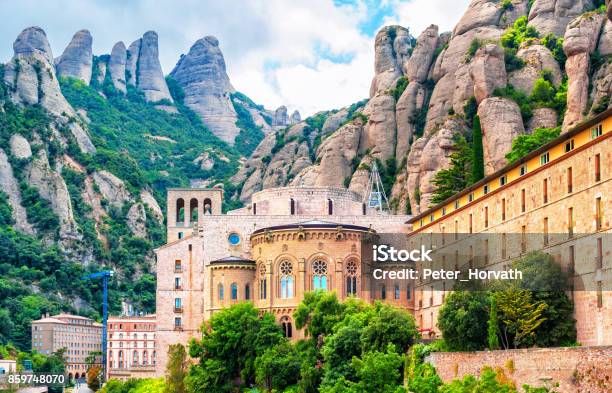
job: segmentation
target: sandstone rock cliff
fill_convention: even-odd
[[[15,102],[30,105],[39,104],[56,117],[58,123],[68,126],[82,151],[89,153],[95,152],[95,148],[84,128],[77,122],[70,121],[71,118],[76,118],[76,113],[63,96],[57,79],[51,50],[44,31],[38,27],[32,27],[24,29],[14,43],[14,56],[5,67],[4,81],[11,89],[11,99]]]
[[[79,30],[72,38],[69,44],[60,57],[55,60],[55,64],[58,77],[64,77],[62,76],[77,78],[89,85],[92,75],[93,54],[92,51],[92,36],[88,30]]]
[[[572,19],[593,8],[593,4],[591,0],[535,0],[529,14],[529,25],[534,26],[540,33],[544,35],[552,33],[558,36],[563,36],[567,26]]]
[[[275,126],[283,127],[287,125],[288,125],[288,118],[287,107],[283,105],[283,106],[278,107],[274,112],[274,116],[272,125]]]
[[[227,76],[225,61],[217,39],[211,36],[207,36],[195,42],[186,55],[182,55],[177,64],[170,74],[184,90],[185,94],[184,103],[200,115],[203,121],[214,134],[224,141],[232,145],[240,130],[236,125],[237,116],[232,104],[230,94],[235,91]]]
[[[110,56],[108,65],[108,69],[114,87],[118,90],[124,93],[127,91],[126,86],[126,73],[127,51],[123,42],[120,41],[113,46]]]
[[[581,121],[587,109],[589,90],[589,72],[591,64],[590,55],[595,51],[604,18],[603,15],[595,13],[588,13],[573,20],[568,26],[564,37],[563,50],[567,56],[567,60],[565,68],[568,76],[567,109],[563,124],[563,129],[567,130]]]
[[[27,219],[27,214],[25,209],[22,205],[21,191],[17,180],[14,175],[13,169],[8,161],[8,157],[4,150],[0,149],[0,185],[2,192],[6,194],[8,198],[8,201],[12,209],[12,215],[15,222],[16,229],[28,234],[34,234],[34,229]]]

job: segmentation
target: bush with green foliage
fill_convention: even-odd
[[[540,40],[540,43],[544,46],[549,49],[555,59],[559,64],[562,70],[564,69],[567,58],[563,49],[563,37],[558,37],[552,33],[549,33]]]
[[[519,107],[523,121],[526,125],[533,115],[531,104],[528,96],[523,92],[519,90],[515,89],[513,85],[510,84],[503,88],[496,88],[493,93],[494,96],[506,98],[512,100],[517,103]]]
[[[264,134],[260,126],[257,126],[254,122],[251,114],[245,105],[253,106],[254,109],[263,108],[260,106],[256,105],[249,99],[244,94],[236,92],[231,94],[232,103],[237,116],[236,126],[240,129],[240,133],[236,136],[235,143],[236,149],[243,155],[248,156],[252,153],[264,137]]]
[[[107,381],[103,388],[98,391],[100,393],[168,393],[163,378],[141,378],[143,379],[130,378],[130,379],[123,381],[115,379],[111,379]]]
[[[506,158],[510,164],[514,162],[547,143],[556,138],[560,135],[561,130],[560,126],[555,128],[538,128],[531,134],[520,135],[512,141],[511,151],[506,154]]]
[[[397,102],[406,88],[408,86],[409,82],[407,78],[402,76],[397,80],[396,84],[395,89],[392,90],[392,94]]]

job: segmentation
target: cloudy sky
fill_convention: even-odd
[[[282,104],[307,115],[323,109],[338,108],[367,97],[373,70],[373,44],[376,31],[385,24],[399,24],[409,28],[415,37],[430,24],[438,24],[440,31],[451,30],[466,8],[468,0],[181,0],[0,0],[0,61],[5,62],[12,56],[12,42],[25,27],[36,25],[42,27],[46,32],[55,56],[59,56],[76,31],[86,28],[93,34],[94,55],[109,53],[115,41],[123,41],[128,45],[149,29],[159,33],[160,58],[165,75],[171,71],[181,53],[186,53],[193,42],[206,35],[216,36],[224,53],[229,75],[234,87],[268,108],[275,108]]]

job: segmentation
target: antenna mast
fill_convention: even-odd
[[[367,188],[364,197],[364,203],[367,203],[367,207],[372,208],[380,212],[389,212],[389,203],[384,188],[378,169],[376,161],[373,161],[372,169],[370,174]]]

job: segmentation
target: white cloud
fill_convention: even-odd
[[[291,111],[298,108],[304,116],[320,110],[340,107],[367,97],[373,70],[373,38],[359,30],[360,24],[369,20],[376,4],[360,0],[356,5],[335,6],[332,0],[253,0],[249,1],[143,0],[125,2],[118,0],[61,0],[42,2],[34,0],[0,1],[0,14],[9,15],[0,26],[0,59],[8,60],[12,54],[12,42],[23,28],[36,24],[46,31],[55,55],[60,55],[74,33],[81,28],[90,29],[94,39],[94,54],[108,53],[115,42],[122,40],[128,45],[149,29],[159,33],[160,58],[165,74],[170,72],[182,52],[186,53],[193,42],[206,35],[214,35],[219,39],[233,86],[272,110],[283,103]],[[386,0],[377,5],[393,4],[394,14],[384,20],[408,26],[416,35],[431,23],[439,24],[442,31],[452,28],[463,12],[468,0]]]
[[[467,8],[471,0],[413,0],[405,1],[395,0],[395,14],[386,20],[387,23],[395,23],[409,27],[412,34],[417,36],[430,25],[434,24],[438,25],[440,32],[451,31],[459,20]]]

